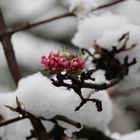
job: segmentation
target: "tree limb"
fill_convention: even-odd
[[[18,83],[18,82],[21,78],[22,77],[17,63],[13,47],[11,40],[11,36],[9,35],[5,36],[0,36],[0,39],[2,43],[5,55],[7,60],[8,66],[13,77],[16,84]],[[1,9],[0,11],[0,32],[6,31],[6,26],[3,16]]]

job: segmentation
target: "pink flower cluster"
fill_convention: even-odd
[[[53,73],[59,73],[63,71],[65,71],[70,74],[73,75],[71,74],[75,74],[83,70],[85,66],[84,63],[85,62],[81,59],[75,58],[74,56],[71,60],[65,59],[67,58],[63,56],[58,53],[57,54],[53,53],[50,53],[48,57],[44,56],[42,56],[41,61],[41,62],[44,66],[46,71]]]
[[[59,54],[50,53],[48,57],[44,56],[42,56],[41,62],[45,67],[45,69],[52,73],[58,73],[63,71],[67,68],[68,64],[67,59],[62,56],[58,53]]]
[[[84,61],[82,59],[74,58],[70,60],[69,63],[68,67],[67,68],[67,72],[72,75],[73,74],[75,74],[83,70],[85,66],[84,63]]]

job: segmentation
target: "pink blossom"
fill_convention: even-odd
[[[71,74],[75,74],[82,71],[84,68],[85,67],[84,62],[82,59],[79,59],[74,57],[70,59],[70,60],[65,57],[67,56],[63,56],[58,53],[57,54],[51,53],[50,53],[48,57],[44,56],[42,56],[41,61],[41,62],[44,66],[46,71],[53,73],[59,73],[63,71],[66,71],[67,73],[73,75]]]
[[[52,73],[58,73],[63,71],[67,68],[68,64],[68,62],[66,58],[62,56],[58,53],[57,54],[51,53],[50,53],[48,57],[44,56],[42,56],[41,62],[45,67],[46,70]]]
[[[73,59],[69,61],[69,66],[68,64],[67,72],[70,74],[75,74],[82,71],[82,69],[83,71],[85,67],[84,62],[82,59],[74,58]]]

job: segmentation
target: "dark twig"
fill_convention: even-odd
[[[0,39],[2,43],[5,54],[7,60],[8,66],[13,77],[16,83],[16,85],[21,77],[22,77],[17,63],[15,55],[13,48],[13,46],[11,42],[11,36],[9,35],[7,36],[1,36]],[[6,31],[6,27],[2,12],[0,9],[0,32]]]
[[[91,102],[95,103],[96,107],[98,112],[101,112],[103,110],[102,107],[102,102],[100,100],[96,99],[93,99],[89,98],[91,99],[86,99],[84,98],[79,105],[79,107],[78,105],[75,109],[75,111],[77,111],[85,104],[90,101]]]
[[[4,121],[0,123],[0,127],[2,127],[16,122],[21,120],[29,118],[26,116],[22,117],[24,116],[20,117],[18,117],[5,121]]]
[[[61,115],[56,115],[54,118],[54,119],[62,121],[72,125],[78,128],[81,128],[81,124],[80,123],[66,117]]]
[[[82,88],[89,88],[99,90],[106,90],[108,88],[113,86],[117,84],[121,81],[121,78],[116,79],[113,80],[109,83],[98,84],[90,83],[86,82],[82,83]],[[75,88],[73,84],[63,83],[58,82],[60,81],[54,81],[56,80],[52,79],[51,80],[55,86],[59,87],[62,86],[69,88],[73,88],[71,89]],[[81,82],[77,80],[77,83],[79,83]]]
[[[109,3],[99,6],[94,9],[91,10],[94,11],[106,8],[112,6],[113,6],[122,2],[126,1],[127,0],[116,0],[114,1]]]
[[[69,17],[76,17],[74,13],[70,12],[66,13],[65,13],[61,15],[59,15],[55,17],[41,21],[36,22],[32,23],[28,22],[25,24],[14,29],[7,29],[0,32],[0,37],[3,36],[7,36],[8,34],[8,36],[20,31],[26,30],[40,25],[45,24],[49,22],[57,20],[62,18]],[[109,7],[122,2],[126,0],[116,0],[116,1],[106,4],[104,4],[95,8],[96,9],[92,9],[92,11],[96,11],[101,9]]]
[[[48,23],[52,21],[53,21],[64,18],[69,17],[74,17],[74,14],[72,13],[65,13],[63,14],[52,18],[37,22],[33,23],[28,23],[22,26],[12,30],[11,32],[10,30],[10,34],[11,34],[21,31],[29,29],[43,24]]]
[[[51,121],[56,123],[57,125],[57,122],[55,121],[59,120],[65,122],[78,128],[81,128],[81,124],[80,123],[69,118],[65,116],[61,115],[56,115],[56,116],[50,119],[47,119],[43,117],[41,117],[39,118],[45,121]]]
[[[84,138],[90,140],[112,140],[114,139],[110,138],[107,136],[102,132],[94,128],[90,128],[84,127],[81,131],[76,133],[77,138]]]
[[[28,22],[25,24],[14,29],[9,29],[1,31],[0,36],[7,36],[8,34],[8,36],[13,34],[17,32],[27,30],[34,27],[47,23],[60,19],[68,17],[72,17],[76,16],[72,13],[68,12],[69,13],[64,13],[64,14],[53,17],[49,19],[44,20],[32,23]]]
[[[30,120],[33,127],[33,133],[37,139],[38,140],[49,140],[49,137],[44,126],[43,125],[40,119],[34,115],[26,111],[21,112],[24,113],[28,115],[28,117]]]
[[[36,136],[37,140],[49,140],[49,137],[44,126],[43,125],[40,118],[38,117],[37,117],[31,113],[23,109],[22,110],[21,104],[17,97],[16,96],[16,101],[17,107],[15,107],[17,108],[6,105],[6,107],[10,109],[10,110],[18,113],[23,117],[21,118],[25,118],[25,117],[29,119],[31,122],[33,128],[32,133],[33,131],[32,135],[33,133],[35,138]],[[8,123],[7,124],[14,122],[12,121],[17,121],[20,119],[15,119],[11,121],[6,122]]]

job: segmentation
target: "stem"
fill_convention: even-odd
[[[13,77],[16,84],[18,84],[18,82],[21,78],[22,77],[19,69],[18,66],[15,55],[12,43],[11,42],[11,36],[9,35],[5,36],[0,36],[0,39],[2,43],[5,55],[7,60],[8,66]],[[3,16],[1,9],[0,12],[0,32],[5,31],[6,31],[6,26]]]
[[[81,87],[82,86],[81,88],[89,88],[99,90],[104,90],[117,84],[120,82],[121,78],[119,79],[120,78],[112,80],[109,84],[105,83],[101,84],[95,84],[86,82],[82,83]],[[60,81],[55,81],[54,79],[51,79],[53,85],[57,86],[58,87],[64,86],[65,87],[74,89],[75,87],[74,88],[73,84],[63,83],[64,82],[60,83],[58,82]],[[77,82],[81,82],[79,81],[77,80]]]
[[[38,140],[49,140],[49,137],[44,126],[43,125],[40,119],[40,118],[37,117],[30,113],[26,111],[22,111],[23,114],[27,114],[27,115],[30,120],[33,127],[33,131],[35,135],[35,136],[37,139]]]
[[[27,116],[23,116],[25,117],[19,117],[11,119],[7,121],[2,122],[0,123],[0,127],[4,127],[3,126],[11,124],[16,122],[27,118]]]
[[[123,2],[127,0],[116,0],[114,1],[109,3],[99,6],[94,9],[90,10],[93,11],[94,11],[106,8],[117,4]]]
[[[48,23],[52,21],[54,21],[58,19],[64,18],[72,16],[74,16],[74,14],[72,13],[65,13],[63,14],[58,16],[48,19],[41,21],[40,21],[33,23],[27,23],[27,24],[20,27],[16,27],[18,28],[12,30],[10,33],[11,34],[13,34],[17,32],[29,29],[43,24]]]
[[[78,128],[81,128],[81,124],[80,123],[70,119],[64,116],[60,115],[56,115],[54,118],[54,119],[59,120],[60,120],[67,123],[72,125]]]
[[[53,21],[63,18],[68,17],[77,17],[73,14],[75,13],[69,12],[67,13],[65,13],[61,15],[56,16],[52,18],[41,21],[36,22],[32,23],[27,22],[26,24],[18,27],[14,29],[10,29],[2,30],[0,33],[0,38],[1,36],[5,36],[9,35],[8,36],[20,31],[26,30],[40,25]],[[116,1],[108,3],[109,4],[106,4],[99,6],[94,9],[90,10],[92,11],[95,11],[105,8],[109,7],[122,2],[126,0],[116,0]]]
[[[27,30],[34,27],[47,23],[49,23],[49,22],[57,20],[63,18],[69,17],[73,17],[76,16],[72,13],[68,12],[69,13],[64,13],[64,14],[53,17],[49,19],[44,20],[32,23],[27,22],[27,23],[14,29],[8,29],[4,31],[1,31],[0,36],[0,37],[3,36],[11,35],[17,32]]]
[[[84,138],[90,140],[113,140],[113,139],[107,136],[102,132],[98,130],[95,128],[90,128],[84,127],[81,131],[76,134],[77,138]]]

